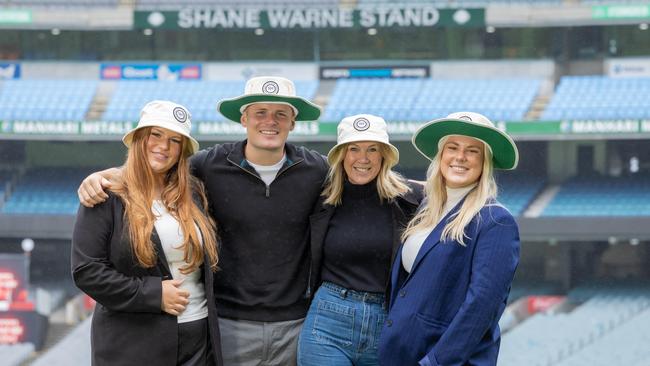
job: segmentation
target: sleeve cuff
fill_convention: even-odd
[[[419,366],[433,366],[429,359],[428,355],[425,355],[418,363]]]

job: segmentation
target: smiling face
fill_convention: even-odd
[[[147,138],[146,147],[147,159],[152,170],[156,176],[163,177],[179,160],[183,143],[183,135],[164,128],[158,127],[152,127]]]
[[[360,142],[353,142],[348,144],[343,148],[346,149],[343,166],[350,183],[357,185],[367,184],[376,178],[380,171],[383,159],[380,147],[380,143],[372,141],[364,141]]]
[[[282,154],[284,150],[284,145],[287,139],[289,132],[294,129],[295,121],[295,115],[292,108],[285,104],[263,103],[254,103],[247,107],[241,117],[241,123],[247,130],[246,158],[254,162],[261,160],[259,158],[266,154]]]
[[[474,138],[465,136],[451,135],[447,139],[441,149],[441,156],[440,169],[446,185],[451,188],[458,188],[465,187],[478,181],[481,175],[483,169],[484,151],[485,147],[483,142]]]

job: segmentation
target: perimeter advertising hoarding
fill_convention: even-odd
[[[320,78],[323,79],[365,78],[429,78],[429,65],[424,66],[395,66],[359,67],[353,66],[347,67],[343,66],[331,67],[320,67]]]
[[[162,80],[166,81],[187,80],[200,80],[202,77],[201,72],[202,68],[202,64],[170,64],[166,63],[156,64],[143,64],[139,63],[127,64],[122,64],[109,63],[100,65],[100,78],[106,80]]]
[[[27,265],[28,257],[23,254],[0,254],[0,345],[23,343],[33,343],[36,349],[42,348],[47,328],[48,322],[46,317],[35,312],[34,305],[28,298],[28,278]]]
[[[636,120],[581,120],[518,122],[496,122],[498,127],[517,139],[541,140],[576,139],[647,138],[650,134],[650,120]],[[9,139],[13,138],[26,139],[57,138],[63,140],[92,140],[96,138],[103,140],[119,140],[127,132],[135,127],[135,122],[124,121],[118,122],[96,121],[0,121],[0,139]],[[245,131],[240,124],[229,122],[217,122],[195,121],[193,125],[193,134],[199,139],[222,139],[226,140],[245,135]],[[335,141],[337,121],[317,122],[298,122],[291,136],[324,141]],[[411,122],[389,121],[387,131],[398,140],[408,140],[423,122]]]
[[[644,57],[637,58],[613,59],[605,59],[605,69],[608,77],[625,78],[646,78],[650,77],[650,58]]]
[[[0,80],[13,79],[19,79],[21,75],[21,67],[19,63],[0,63]]]

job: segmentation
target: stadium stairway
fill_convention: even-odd
[[[84,327],[84,323],[80,324],[69,324],[65,318],[65,307],[60,308],[49,316],[49,325],[43,348],[37,352],[33,352],[30,356],[21,363],[21,366],[46,365],[48,366],[79,365],[85,364],[72,362],[75,357],[69,355],[88,353],[83,349],[72,350],[66,347],[66,339],[79,338],[71,333],[77,332]],[[90,338],[88,333],[87,337],[82,338],[81,341],[87,340],[89,342]],[[66,348],[64,353],[59,350],[63,348]],[[90,318],[85,322],[89,323]]]
[[[550,95],[538,95],[533,101],[530,108],[526,114],[524,118],[527,121],[534,121],[539,120],[543,112],[547,106],[550,101],[551,97]]]
[[[560,190],[560,185],[549,185],[538,195],[536,199],[532,201],[528,207],[523,213],[523,217],[539,217],[543,211],[546,206],[550,203]]]
[[[113,94],[115,90],[116,86],[116,82],[112,81],[101,81],[98,86],[95,94],[90,104],[86,117],[86,121],[99,121],[104,113]]]
[[[549,104],[554,92],[554,83],[550,80],[543,80],[540,84],[540,88],[538,93],[533,100],[530,105],[529,109],[525,115],[524,120],[529,121],[534,121],[539,120],[547,106]]]
[[[325,110],[325,109],[329,103],[330,98],[336,86],[336,80],[321,80],[319,83],[318,88],[314,96],[313,102],[320,106]]]

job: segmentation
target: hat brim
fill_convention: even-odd
[[[443,118],[426,123],[417,130],[413,136],[412,143],[419,152],[429,159],[433,159],[438,152],[438,144],[441,139],[449,135],[459,135],[473,137],[479,139],[488,144],[492,152],[494,167],[496,169],[509,170],[516,168],[519,159],[518,150],[513,140],[506,134],[497,128],[465,120]]]
[[[299,111],[295,121],[316,121],[320,116],[321,112],[321,108],[315,104],[299,97],[280,96],[276,95],[262,94],[250,94],[234,98],[221,100],[218,104],[217,108],[219,112],[232,121],[240,123],[242,114],[239,109],[244,105],[254,103],[275,102],[273,103],[283,102],[291,105]]]
[[[388,147],[392,155],[392,159],[393,163],[389,168],[391,168],[396,165],[399,161],[399,150],[394,146],[392,144],[379,141],[364,139],[359,139],[357,140],[351,140],[342,142],[337,144],[331,148],[327,155],[327,159],[330,166],[333,164],[332,158],[337,149],[341,147],[350,143],[362,141],[370,141],[379,143]]]
[[[144,124],[146,125],[141,125],[134,128],[128,132],[123,136],[122,140],[124,144],[128,148],[130,148],[133,138],[135,132],[140,129],[148,127],[157,127],[164,128],[168,130],[176,132],[187,138],[190,143],[189,146],[191,154],[196,153],[199,149],[199,144],[197,140],[192,137],[187,135],[182,131],[171,128],[168,126],[162,126],[155,124]]]

